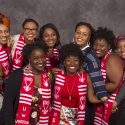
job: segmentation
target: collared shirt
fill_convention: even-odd
[[[101,71],[100,66],[100,62],[98,58],[97,58],[95,53],[94,52],[89,46],[88,44],[87,47],[81,49],[83,53],[84,57],[83,67],[85,68],[85,69],[89,74],[92,80],[93,87],[96,94],[97,98],[99,98],[99,99],[105,96],[108,96],[108,93],[107,93],[103,77]]]

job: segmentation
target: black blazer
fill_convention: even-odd
[[[20,89],[22,81],[23,68],[19,68],[21,69],[18,69],[12,72],[10,76],[7,81],[5,88],[5,92],[4,96],[3,103],[0,113],[0,125],[14,125],[15,117],[18,106],[19,101]]]

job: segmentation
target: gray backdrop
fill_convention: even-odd
[[[99,26],[102,26],[107,27],[113,30],[116,35],[125,33],[125,0],[0,0],[0,12],[10,17],[11,23],[11,34],[16,34],[20,32],[21,30],[21,25],[25,18],[33,18],[38,21],[39,25],[41,26],[45,24],[50,22],[55,24],[59,30],[61,37],[61,43],[63,44],[68,42],[72,40],[72,36],[74,32],[74,28],[77,22],[82,21],[87,21],[93,25],[95,29]]]

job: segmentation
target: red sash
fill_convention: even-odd
[[[63,85],[64,87],[65,81],[65,74],[62,73],[64,72],[58,72],[57,77],[56,75],[56,80],[54,90],[53,105],[51,114],[51,118],[50,122],[52,122],[49,124],[54,125],[58,125],[60,121],[60,117],[61,101],[61,92]],[[78,83],[78,91],[79,97],[78,106],[77,121],[77,125],[84,125],[85,114],[86,108],[86,103],[87,87],[87,74],[85,73],[83,74],[78,74],[78,78],[77,76],[79,82]]]
[[[20,96],[19,101],[18,108],[16,116],[16,121],[15,125],[29,125],[30,114],[32,99],[34,84],[34,78],[32,73],[30,69],[30,66],[26,66],[24,70],[22,84],[20,92]],[[39,122],[39,125],[48,125],[49,120],[50,104],[51,93],[50,86],[48,82],[48,78],[47,74],[43,71],[41,74],[41,83],[42,101],[40,106],[41,106]]]
[[[96,110],[94,120],[94,125],[108,125],[109,120],[111,113],[113,103],[116,97],[116,93],[117,94],[122,83],[122,80],[121,83],[117,89],[110,95],[108,100],[107,102],[103,104],[99,104],[96,106]],[[112,52],[112,50],[110,50],[101,61],[101,68],[102,74],[106,85],[106,63],[108,58]]]
[[[22,53],[23,48],[26,43],[24,39],[24,36],[21,34],[17,43],[16,47],[12,61],[12,70],[14,70],[21,67],[22,65],[23,60]]]
[[[0,47],[0,64],[2,68],[4,75],[4,79],[8,78],[8,76],[9,76],[11,71],[11,67],[9,58],[8,54],[9,55],[7,52],[7,50],[5,50],[6,48],[5,49],[2,47]],[[7,49],[8,49],[8,48],[7,47]]]

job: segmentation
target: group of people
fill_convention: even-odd
[[[22,33],[14,36],[10,38],[10,28],[1,21],[0,24],[0,92],[3,96],[3,102],[0,114],[0,125],[123,125],[125,120],[124,119],[125,113],[124,70],[125,48],[125,35],[121,35],[116,38],[112,31],[104,27],[100,27],[95,30],[92,25],[86,22],[78,22],[74,31],[73,41],[62,46],[60,40],[60,35],[55,25],[51,23],[45,24],[39,30],[39,25],[36,20],[27,18],[22,25]],[[117,119],[118,115],[120,119]]]

